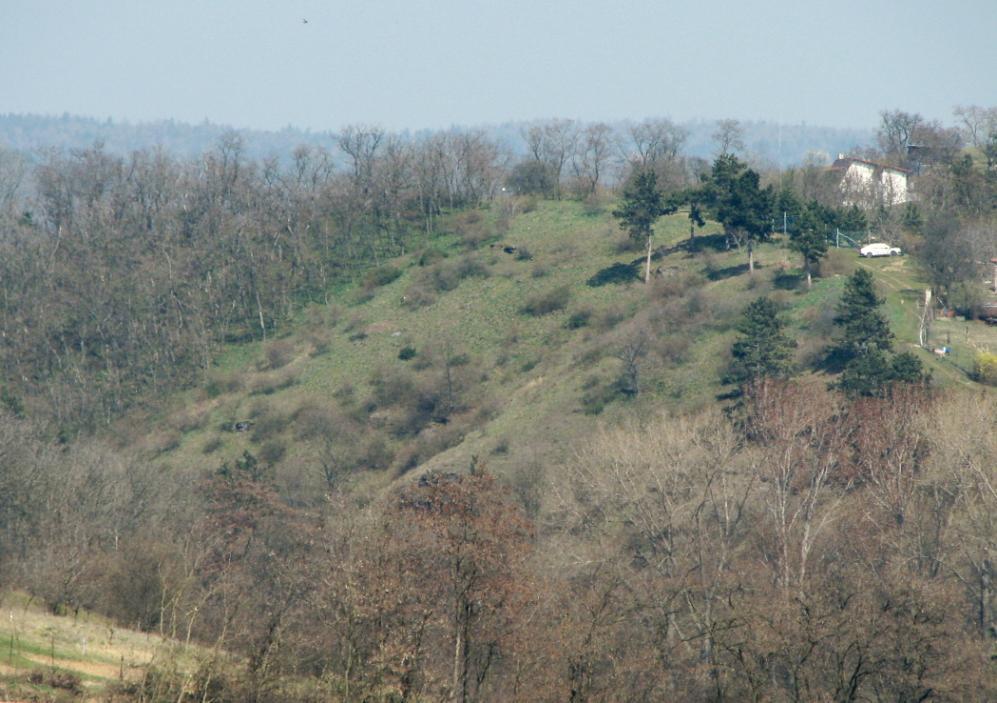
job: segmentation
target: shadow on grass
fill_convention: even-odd
[[[731,248],[728,237],[722,233],[713,233],[715,234],[699,235],[682,243],[683,248],[693,254],[699,253],[706,250],[719,251],[727,251]]]
[[[712,281],[718,281],[741,275],[748,272],[748,264],[745,263],[737,265],[712,270],[707,273],[707,278]],[[754,266],[756,270],[762,267],[757,262]]]
[[[638,273],[634,264],[627,264],[617,262],[608,267],[602,269],[586,281],[588,286],[593,287],[598,287],[610,284],[618,285],[631,283],[639,279]]]
[[[774,275],[772,281],[775,288],[783,290],[795,290],[800,287],[804,279],[803,273],[792,273],[788,271],[780,271]]]

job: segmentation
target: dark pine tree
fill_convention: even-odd
[[[803,258],[808,290],[812,287],[812,274],[813,268],[827,252],[826,230],[827,226],[820,209],[816,208],[814,203],[804,208],[800,213],[798,227],[791,236],[790,244],[791,248],[800,253]]]
[[[740,244],[747,244],[749,273],[754,271],[754,244],[769,239],[772,231],[772,220],[775,203],[775,195],[771,185],[761,189],[759,174],[750,169],[731,154],[723,154],[715,160],[711,174],[705,178],[697,198],[724,227],[726,234]]]
[[[660,216],[676,211],[675,205],[667,205],[657,186],[657,176],[653,170],[647,169],[636,173],[625,186],[623,193],[623,199],[618,209],[613,214],[627,231],[630,237],[636,241],[646,241],[646,256],[645,283],[649,282],[653,232],[653,225]]]
[[[742,388],[752,382],[765,378],[784,378],[791,374],[792,366],[792,351],[797,343],[784,334],[784,322],[780,319],[777,305],[766,297],[760,297],[747,306],[737,327],[741,335],[731,347],[732,360],[725,380]]]
[[[889,351],[892,347],[893,335],[885,318],[880,310],[883,300],[876,293],[872,274],[867,269],[858,269],[846,282],[844,293],[837,309],[837,315],[834,321],[842,329],[842,335],[837,348],[843,360],[847,361],[870,350]]]
[[[859,269],[848,279],[835,322],[841,327],[843,334],[835,351],[844,362],[844,368],[836,386],[850,396],[884,396],[895,383],[921,383],[927,381],[920,360],[908,351],[890,356],[893,338],[887,322],[880,309],[883,300],[876,294],[872,275],[866,269]]]

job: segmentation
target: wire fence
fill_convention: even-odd
[[[826,227],[824,234],[828,244],[836,248],[860,248],[865,244],[873,241],[872,233],[869,229],[863,230],[842,230],[838,228]],[[799,233],[799,219],[785,212],[780,221],[775,223],[777,229],[787,236],[792,237]]]

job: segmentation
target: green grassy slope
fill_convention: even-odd
[[[776,242],[757,247],[758,271],[748,276],[745,252],[715,247],[720,237],[700,237],[700,252],[674,246],[688,238],[688,221],[682,213],[664,218],[657,225],[655,269],[661,273],[649,287],[639,282],[590,286],[589,279],[613,264],[638,260],[640,252],[619,252],[620,235],[607,209],[594,213],[576,202],[542,202],[512,218],[507,232],[479,241],[472,252],[457,235],[442,236],[430,245],[450,254],[438,267],[452,267],[468,256],[488,274],[467,276],[451,291],[432,291],[434,303],[413,307],[412,290],[425,287],[430,266],[420,266],[420,251],[392,262],[403,272],[396,280],[362,294],[360,286],[340,290],[330,306],[315,305],[303,310],[280,343],[286,358],[272,370],[266,361],[274,342],[235,346],[220,358],[210,387],[179,394],[157,418],[129,418],[121,431],[158,462],[175,467],[213,467],[248,450],[258,454],[269,441],[286,477],[316,462],[324,445],[318,436],[303,437],[298,424],[303,408],[330,408],[350,419],[349,432],[379,437],[394,456],[389,471],[361,472],[359,479],[375,489],[409,468],[402,462],[407,446],[436,447],[418,456],[423,467],[462,467],[477,455],[498,472],[540,465],[551,455],[564,457],[571,444],[601,422],[667,405],[687,408],[714,402],[739,310],[756,295],[770,294],[785,306],[792,333],[801,339],[800,360],[814,360],[832,332],[831,317],[846,274],[859,265],[873,270],[884,294],[899,349],[917,342],[917,303],[924,289],[909,258],[861,261],[853,251],[833,251],[810,292],[800,281],[797,258]],[[451,371],[463,392],[463,408],[446,427],[432,422],[413,437],[390,432],[399,410],[370,403],[373,376],[398,374],[441,384],[444,355],[457,360]],[[961,342],[960,322],[936,322],[935,340],[950,337],[956,352],[946,360],[918,351],[940,384],[970,384],[967,374],[974,348],[997,349],[997,331],[973,322],[970,337]],[[648,351],[640,366],[641,394],[629,402],[611,388],[622,367],[617,353],[644,332]],[[564,309],[537,316],[522,312],[530,300],[566,287]],[[227,431],[237,420],[278,418],[267,435]],[[294,478],[303,494],[316,488],[319,480],[314,472]],[[588,313],[588,323],[573,329],[567,322],[578,312]],[[405,346],[418,352],[412,361],[398,359]],[[483,213],[483,228],[489,232],[494,212]],[[508,255],[499,245],[514,245],[518,252]],[[717,231],[716,225],[703,229],[704,236]]]

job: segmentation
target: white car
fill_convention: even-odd
[[[897,247],[893,247],[885,243],[873,243],[862,247],[859,252],[862,257],[895,256],[901,255],[901,250]]]

